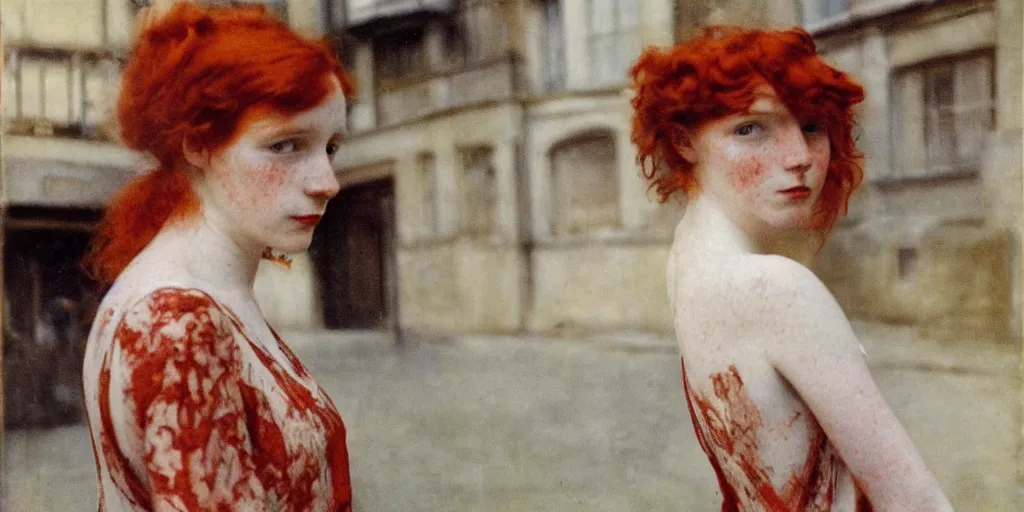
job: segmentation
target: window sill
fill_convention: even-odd
[[[546,90],[540,93],[528,95],[523,98],[524,103],[529,104],[535,104],[566,99],[577,99],[583,97],[610,97],[619,96],[630,89],[625,84],[617,87],[593,88],[575,88],[564,87],[557,89]]]
[[[890,190],[899,188],[910,185],[919,185],[948,182],[952,182],[972,180],[979,178],[981,173],[978,170],[973,169],[969,170],[958,170],[936,173],[932,173],[915,176],[891,176],[881,177],[870,181],[871,184],[881,190]]]

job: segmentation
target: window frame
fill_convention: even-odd
[[[963,116],[964,111],[983,110],[988,119],[981,120],[985,133],[990,133],[998,126],[997,95],[997,64],[994,47],[933,58],[891,70],[889,84],[889,103],[890,113],[888,126],[890,167],[888,175],[882,181],[919,181],[970,178],[980,175],[984,162],[985,141],[976,142],[972,154],[964,154],[959,146],[964,138],[978,133],[978,128],[964,124],[971,118]],[[957,101],[959,73],[967,74],[972,65],[987,66],[988,94],[974,103],[964,104]],[[949,72],[951,100],[947,103],[935,97],[935,76],[945,69]],[[909,130],[908,122],[921,127],[921,133],[909,133],[913,137],[920,137],[921,154],[901,153],[901,148],[908,143],[902,130]],[[920,88],[913,100],[920,99],[920,104],[909,107],[903,104],[905,87],[918,87],[910,76],[919,75]],[[936,142],[940,140],[948,141],[947,158],[936,157]],[[920,115],[911,120],[904,117],[908,110]],[[934,136],[936,125],[947,132]],[[947,127],[941,127],[943,118],[951,121]],[[919,161],[920,169],[913,165]]]

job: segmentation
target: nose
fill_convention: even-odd
[[[811,158],[810,151],[806,137],[801,126],[797,123],[786,130],[786,136],[783,142],[783,164],[785,169],[800,174],[802,174],[810,168],[811,162]]]
[[[325,156],[319,158],[308,176],[304,188],[305,194],[310,197],[325,202],[337,195],[340,189],[340,185],[330,159]]]

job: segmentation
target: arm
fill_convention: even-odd
[[[126,315],[118,339],[129,375],[125,392],[127,399],[135,405],[135,425],[142,438],[142,458],[151,493],[153,511],[210,510],[247,505],[241,508],[258,509],[265,492],[256,476],[240,385],[240,363],[237,344],[225,316],[208,296],[196,291],[160,290],[134,306]]]
[[[830,292],[810,270],[790,260],[772,257],[757,272],[755,294],[764,294],[758,301],[766,330],[759,335],[767,337],[767,356],[776,369],[793,387],[815,416],[826,434],[876,509],[882,511],[952,511],[951,506],[914,446],[912,441],[874,383],[849,322]]]

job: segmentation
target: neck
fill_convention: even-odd
[[[699,229],[702,234],[701,238],[715,247],[734,252],[757,254],[771,254],[784,256],[807,266],[812,263],[818,245],[814,234],[805,230],[795,229],[777,229],[765,226],[758,226],[754,221],[744,222],[738,221],[731,216],[721,204],[712,197],[700,193],[690,202],[680,227],[687,225]]]
[[[216,289],[232,294],[251,294],[262,252],[260,248],[241,246],[226,233],[201,215],[193,220],[177,223],[171,223],[164,227],[150,246],[151,250],[169,263],[178,265],[190,278]]]

